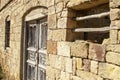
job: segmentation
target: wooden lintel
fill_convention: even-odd
[[[110,14],[110,12],[106,12],[98,14],[97,14],[85,16],[83,17],[77,17],[73,19],[77,21],[84,20],[97,18],[101,18],[107,16],[111,15]]]
[[[110,28],[111,27],[103,27],[101,28],[77,28],[72,31],[74,32],[109,32]]]

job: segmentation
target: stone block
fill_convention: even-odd
[[[120,65],[120,54],[119,53],[111,52],[107,52],[106,57],[106,61],[114,64]]]
[[[99,63],[99,66],[98,75],[102,76],[103,78],[107,78],[113,80],[119,80],[120,78],[120,67],[118,66],[112,65],[114,64],[103,63]]]
[[[59,80],[60,78],[61,71],[56,69],[55,70],[55,80]]]
[[[110,8],[118,8],[120,5],[120,1],[118,0],[110,0]]]
[[[51,66],[47,66],[46,75],[46,76],[50,78],[50,80],[55,80],[55,68],[54,70]]]
[[[72,65],[73,66],[72,69],[73,67],[72,71],[73,69],[72,75],[75,75],[76,74],[77,62],[75,57],[73,57],[73,58],[72,61],[73,59]]]
[[[83,70],[86,71],[90,71],[91,61],[87,59],[83,59]]]
[[[82,64],[82,58],[76,58],[77,66],[77,70],[82,70],[83,65]]]
[[[55,0],[55,3],[58,3],[64,1],[62,0]]]
[[[71,20],[71,18],[59,18],[58,20],[57,27],[61,29],[71,28],[75,28],[76,26],[76,21]],[[63,16],[63,15],[62,14],[62,16]]]
[[[49,22],[48,27],[51,29],[56,29],[57,27],[57,18],[56,14],[51,14],[53,15],[49,15],[48,18],[48,24]]]
[[[55,41],[49,41],[51,40],[47,41],[47,53],[50,54],[55,54],[56,56],[57,52],[57,42]]]
[[[120,21],[118,20],[114,20],[116,21],[112,21],[111,24],[111,29],[119,29],[120,27]]]
[[[95,44],[91,43],[89,49],[89,58],[94,60],[103,61],[104,61],[105,55],[105,47],[99,44]]]
[[[48,8],[48,15],[56,14],[55,10],[56,12],[55,7],[56,6],[51,6],[49,7]]]
[[[57,55],[49,54],[49,63],[51,67],[55,67],[55,62],[57,59]]]
[[[78,42],[73,42],[71,45],[71,55],[77,57],[87,58],[88,54],[88,45],[89,44],[80,42],[76,43]]]
[[[56,4],[56,13],[61,12],[64,8],[64,3],[62,2],[60,2]]]
[[[52,30],[52,40],[55,41],[65,41],[66,39],[66,29],[59,29],[57,30]]]
[[[76,16],[75,11],[70,9],[66,9],[66,7],[61,13],[61,17],[66,18],[64,17],[71,18],[72,18]]]
[[[70,74],[62,71],[61,72],[60,80],[70,80]]]
[[[108,45],[106,49],[107,51],[118,52],[119,54],[120,50],[120,45],[118,44],[114,45]]]
[[[119,20],[120,18],[120,9],[111,9],[110,14],[110,19],[113,20]]]
[[[83,80],[104,80],[99,76],[89,72],[77,70],[77,74],[76,72],[77,76],[78,76]]]
[[[55,0],[47,0],[47,5],[48,7],[53,6],[54,6],[55,2],[54,4]]]
[[[110,30],[110,43],[113,44],[117,44],[118,42],[118,30]]]
[[[47,36],[47,40],[52,40],[52,34],[53,36],[52,31],[53,30],[48,29],[48,34],[50,35]]]
[[[67,28],[67,20],[69,19],[65,18],[61,18],[59,19],[58,20],[57,27],[60,28],[64,28],[62,29]]]
[[[91,61],[90,70],[90,72],[97,74],[98,72],[98,62],[96,61]]]
[[[66,61],[65,66],[65,71],[69,73],[72,73],[73,71],[72,59],[68,58],[65,58],[65,63]]]
[[[57,56],[56,59],[57,57],[56,61],[52,62],[55,63],[55,68],[62,71],[65,71],[65,62],[66,64],[65,59],[63,56]]]
[[[57,50],[58,54],[59,55],[68,57],[72,56],[70,54],[70,43],[68,42],[58,42],[57,47],[58,52]]]
[[[77,76],[72,76],[72,80],[81,80],[83,79]]]

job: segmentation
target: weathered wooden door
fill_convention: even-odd
[[[27,39],[27,49],[26,51],[27,57],[26,56],[27,60],[26,59],[27,66],[27,80],[46,80],[46,55],[47,51],[46,50],[47,34],[47,18],[43,18],[43,19],[31,21],[27,22],[27,36],[28,34]]]

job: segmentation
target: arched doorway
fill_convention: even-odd
[[[47,23],[47,9],[43,8],[36,8],[38,9],[31,10],[25,17],[24,21],[25,25],[24,32],[24,47],[23,51],[24,49],[23,56],[23,74],[24,80],[46,80],[46,57],[47,51],[46,47],[47,43],[47,28],[48,30]]]

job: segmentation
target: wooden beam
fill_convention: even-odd
[[[98,14],[97,14],[85,16],[83,17],[77,17],[73,19],[77,21],[84,20],[97,18],[101,18],[107,16],[111,15],[110,14],[110,12],[106,12]]]
[[[77,28],[72,31],[74,32],[109,32],[110,28],[111,27],[106,26],[108,27],[96,28]]]

